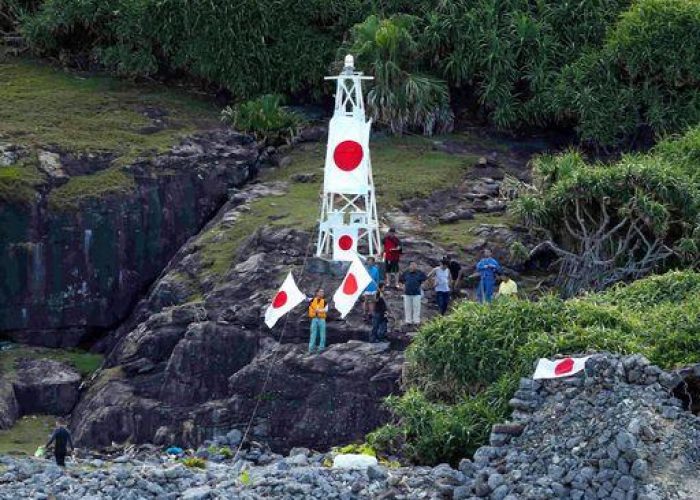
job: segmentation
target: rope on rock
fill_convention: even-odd
[[[233,458],[234,464],[237,459],[247,438],[259,408],[261,400],[271,376],[271,372],[273,368],[282,343],[282,340],[286,332],[287,324],[290,316],[288,313],[285,317],[281,332],[278,340],[278,344],[273,353],[263,384],[259,393],[256,398],[256,402],[252,413],[235,454]],[[314,241],[313,232],[311,233],[305,252],[301,267],[301,276],[305,271],[310,251]],[[320,213],[322,198],[321,200],[322,191],[319,189],[319,206],[318,213]],[[259,334],[262,328],[259,327]]]

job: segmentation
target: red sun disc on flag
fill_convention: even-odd
[[[574,366],[574,362],[572,358],[567,358],[556,364],[554,371],[555,375],[562,375],[568,373],[572,371]]]
[[[347,295],[352,295],[356,293],[358,289],[357,279],[353,273],[349,273],[343,285],[342,292]]]
[[[279,291],[275,296],[272,303],[273,308],[279,308],[285,305],[288,299],[287,293],[284,291]]]
[[[350,250],[353,246],[353,238],[348,235],[344,235],[340,237],[338,241],[338,245],[341,250],[346,251]]]
[[[348,172],[353,170],[359,166],[363,158],[363,148],[358,142],[350,140],[339,142],[335,149],[333,156],[335,164],[342,170]]]

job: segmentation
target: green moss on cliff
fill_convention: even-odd
[[[29,158],[10,166],[0,166],[0,202],[15,203],[27,203],[32,202],[36,194],[36,188],[45,182],[45,176],[38,170],[37,165],[36,158]]]
[[[51,191],[48,198],[50,210],[63,210],[71,208],[78,208],[81,202],[88,199],[96,199],[115,194],[126,194],[134,190],[135,184],[134,177],[120,167],[114,167],[89,175],[73,177],[65,184]]]
[[[101,366],[103,359],[102,355],[92,353],[76,349],[55,349],[27,346],[21,346],[0,352],[0,372],[3,376],[8,375],[14,372],[16,361],[23,358],[38,359],[50,359],[68,364],[72,366],[85,378],[89,376]]]

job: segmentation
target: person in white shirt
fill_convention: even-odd
[[[446,314],[449,305],[452,279],[449,267],[449,259],[444,257],[439,266],[430,271],[428,278],[434,278],[436,297],[439,310],[442,315]]]

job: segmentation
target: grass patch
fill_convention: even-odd
[[[126,194],[132,191],[136,185],[133,177],[123,169],[119,167],[114,167],[89,175],[72,177],[67,183],[51,191],[48,198],[49,208],[55,210],[77,209],[82,201],[89,199],[95,199],[116,194]]]
[[[206,271],[207,275],[223,276],[229,268],[242,241],[260,227],[267,225],[311,230],[315,227],[320,211],[320,200],[326,144],[306,144],[303,149],[297,149],[290,154],[294,162],[288,167],[265,171],[261,177],[261,181],[284,181],[290,183],[287,195],[261,198],[251,203],[250,211],[246,213],[229,229],[213,228],[202,237],[202,254],[205,262],[212,262]],[[372,140],[371,146],[374,177],[380,214],[385,210],[396,208],[403,200],[418,196],[426,196],[433,191],[446,188],[464,175],[474,159],[467,156],[456,156],[432,150],[432,140],[420,137],[394,137]],[[310,183],[295,183],[291,178],[298,173],[318,173],[318,181]]]
[[[40,172],[37,166],[37,159],[35,157],[22,160],[15,164],[10,166],[0,166],[0,202],[11,202],[26,203],[31,202],[34,198],[36,194],[36,188],[46,181],[44,174]]]
[[[11,429],[4,430],[0,430],[0,454],[22,454],[32,456],[36,450],[38,446],[44,445],[48,439],[54,427],[56,417],[44,415],[32,415],[19,418]]]
[[[103,359],[102,355],[76,349],[56,349],[28,346],[21,346],[10,349],[0,352],[0,372],[4,374],[10,374],[14,372],[15,362],[19,359],[23,358],[38,359],[50,359],[68,364],[72,366],[85,378],[89,376],[101,366]]]
[[[55,145],[67,151],[79,152],[96,151],[113,151],[126,160],[148,152],[163,152],[181,137],[203,126],[218,123],[218,114],[213,104],[180,92],[169,90],[162,86],[143,84],[137,85],[113,78],[98,76],[84,77],[27,59],[12,59],[0,64],[0,134],[13,143],[29,146]],[[142,133],[143,128],[153,125],[153,119],[143,114],[148,108],[167,113],[163,118],[167,125],[164,129],[153,133]]]
[[[37,169],[36,151],[47,147],[77,154],[108,152],[114,155],[113,167],[97,174],[72,177],[68,183],[51,193],[50,207],[62,209],[78,206],[79,200],[128,191],[135,186],[132,177],[118,168],[132,162],[137,158],[166,152],[182,138],[204,128],[219,126],[219,115],[213,104],[195,96],[153,84],[137,84],[102,76],[83,76],[65,71],[28,59],[10,58],[0,64],[0,140],[29,148],[34,159],[11,167],[0,167],[0,201],[30,202],[35,195],[37,186],[46,180]]]
[[[473,220],[464,220],[449,224],[438,224],[428,230],[427,237],[433,241],[447,248],[459,253],[463,252],[465,247],[475,242],[480,237],[474,232],[482,225],[499,225],[512,226],[515,221],[514,217],[508,214],[501,213],[497,214],[492,214],[476,213]]]

